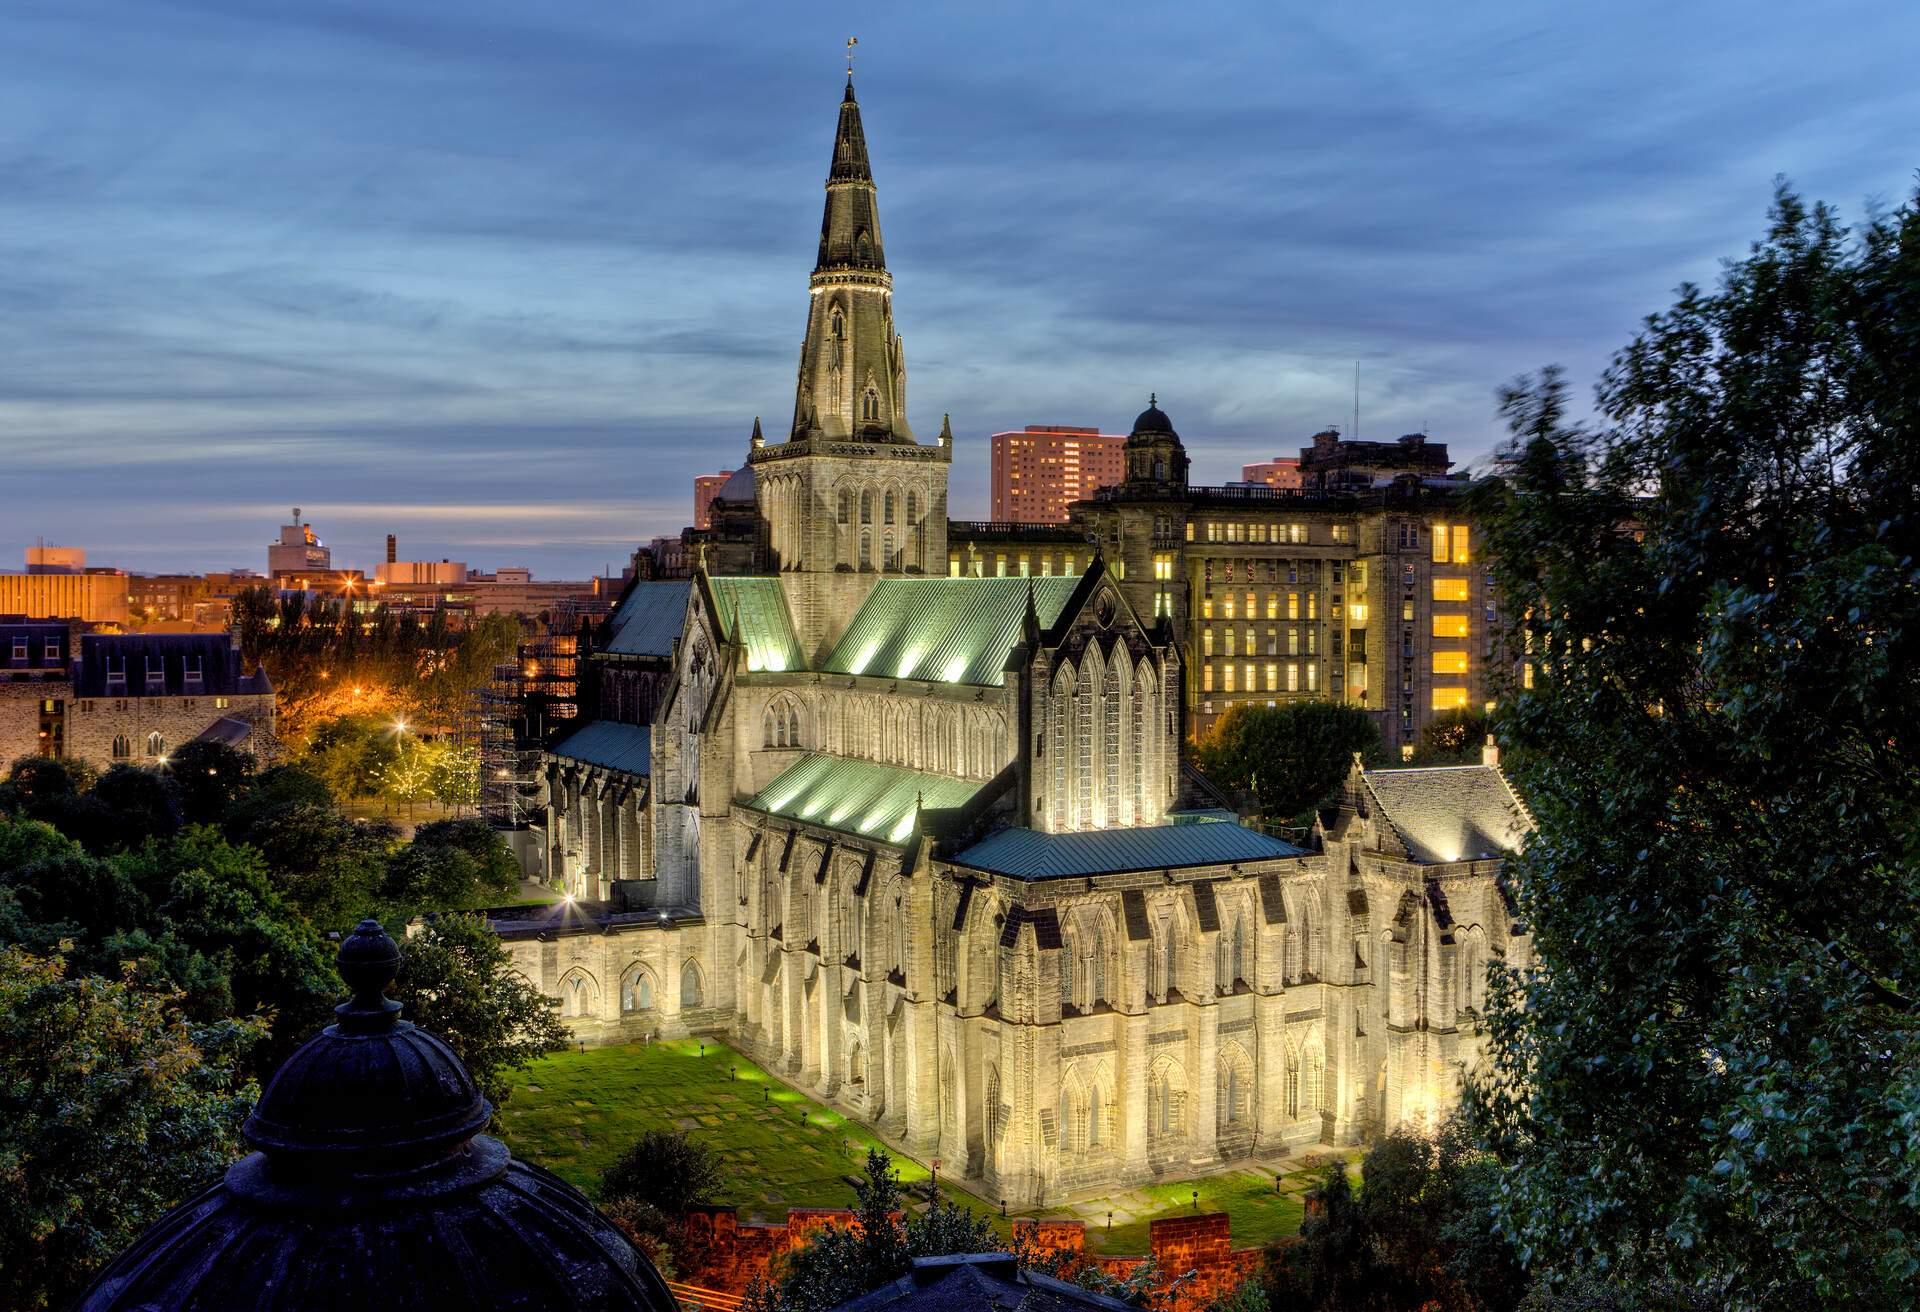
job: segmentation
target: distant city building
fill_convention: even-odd
[[[285,574],[323,572],[331,568],[330,551],[314,533],[310,525],[301,521],[299,507],[294,507],[292,514],[293,523],[280,526],[278,540],[268,546],[267,572],[271,578]]]
[[[244,672],[236,644],[224,634],[90,634],[74,624],[0,622],[0,762],[34,756],[77,759],[103,770],[115,764],[162,765],[178,746],[197,739],[215,739],[256,756],[271,757],[275,708],[272,688],[263,670]]]
[[[717,473],[696,476],[694,482],[694,508],[693,527],[703,530],[711,528],[710,507],[712,500],[736,470],[724,470]]]
[[[26,549],[26,572],[30,574],[75,574],[84,573],[86,569],[86,553],[84,548],[50,545],[42,542]]]
[[[466,583],[469,572],[465,563],[443,559],[439,561],[386,561],[376,567],[376,582],[387,587],[410,586],[451,587]]]
[[[1270,461],[1242,465],[1242,481],[1251,484],[1260,484],[1279,489],[1295,489],[1301,486],[1301,460],[1296,457],[1276,457]]]
[[[1073,508],[1074,525],[1099,547],[1141,616],[1168,619],[1181,641],[1187,726],[1200,736],[1232,705],[1337,698],[1372,711],[1388,746],[1410,752],[1426,722],[1445,711],[1483,705],[1491,695],[1488,673],[1499,625],[1497,602],[1460,501],[1466,481],[1448,473],[1446,446],[1416,435],[1390,443],[1347,443],[1331,431],[1319,434],[1301,456],[1302,487],[1285,490],[1253,481],[1218,488],[1189,485],[1183,445],[1157,405],[1139,416],[1129,443],[1126,481]],[[1010,556],[1049,545],[1009,540],[1000,549]]]
[[[1125,436],[1100,432],[1097,428],[1031,425],[1020,431],[995,433],[990,437],[991,516],[995,522],[1066,523],[1069,506],[1122,479]]]
[[[26,570],[22,573],[0,573],[0,615],[28,619],[71,620],[90,624],[125,625],[129,620],[127,575],[119,570],[100,568],[86,569],[84,548],[37,546],[26,549]]]
[[[1430,442],[1424,434],[1410,434],[1390,442],[1343,440],[1337,430],[1329,429],[1315,434],[1312,446],[1301,449],[1298,486],[1325,491],[1367,490],[1406,474],[1421,478],[1448,478],[1451,464],[1446,444]]]

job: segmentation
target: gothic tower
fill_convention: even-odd
[[[757,435],[749,454],[771,565],[782,574],[799,637],[811,661],[825,655],[879,574],[946,572],[946,495],[952,438],[947,425],[934,445],[916,443],[907,419],[904,347],[892,324],[892,278],[886,267],[873,174],[850,73],[839,113],[797,381],[793,421],[787,441],[770,445]]]

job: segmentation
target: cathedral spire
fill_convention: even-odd
[[[839,110],[828,175],[816,265],[811,278],[809,316],[802,350],[790,440],[835,439],[913,442],[906,416],[904,349],[892,323],[891,278],[887,271],[872,170],[854,86],[850,75]]]

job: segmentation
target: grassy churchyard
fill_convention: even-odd
[[[679,1128],[707,1142],[727,1165],[731,1203],[745,1220],[779,1221],[790,1207],[851,1206],[851,1182],[869,1148],[883,1146],[870,1132],[833,1110],[806,1098],[724,1045],[690,1039],[565,1052],[541,1059],[519,1076],[501,1118],[511,1148],[592,1194],[600,1173],[628,1144],[650,1128]],[[1063,1205],[1032,1214],[1085,1220],[1090,1249],[1110,1253],[1145,1253],[1152,1219],[1193,1213],[1196,1190],[1199,1212],[1227,1211],[1237,1248],[1296,1233],[1317,1171],[1301,1159],[1288,1159],[1271,1168],[1249,1166],[1193,1181],[1153,1184],[1083,1203]],[[954,1202],[999,1219],[992,1203],[942,1182],[942,1193]],[[889,1149],[903,1183],[926,1181],[926,1166]]]

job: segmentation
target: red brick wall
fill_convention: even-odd
[[[678,1274],[687,1283],[742,1295],[755,1279],[767,1277],[776,1258],[804,1244],[823,1227],[856,1225],[852,1209],[792,1208],[784,1224],[741,1224],[731,1208],[690,1209],[685,1218],[690,1245],[704,1256],[695,1269]],[[1150,1254],[1162,1275],[1170,1281],[1192,1270],[1194,1274],[1169,1312],[1197,1312],[1217,1295],[1232,1288],[1258,1267],[1262,1251],[1256,1248],[1232,1249],[1229,1216],[1220,1213],[1156,1220],[1150,1224]],[[1085,1245],[1085,1222],[1024,1218],[1013,1221],[1014,1231],[1026,1233],[1036,1252],[1073,1254],[1098,1263],[1108,1274],[1122,1279],[1146,1260],[1145,1256],[1088,1255]]]

